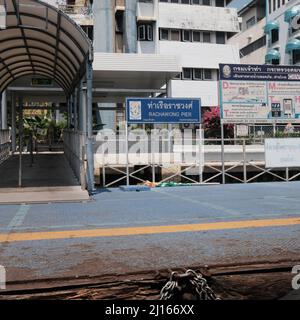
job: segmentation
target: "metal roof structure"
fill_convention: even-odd
[[[74,88],[85,73],[87,59],[92,60],[92,44],[88,37],[78,25],[64,13],[56,8],[46,3],[36,0],[0,0],[1,12],[4,17],[5,24],[1,26],[0,33],[0,92],[4,91],[11,82],[25,75],[38,75],[47,77],[55,80],[62,88],[67,96],[70,95]]]

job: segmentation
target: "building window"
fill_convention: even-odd
[[[186,42],[190,42],[191,40],[191,31],[189,30],[183,30],[182,33],[182,41]]]
[[[193,31],[192,35],[193,37],[192,41],[195,42],[200,42],[201,40],[201,32],[199,31]]]
[[[190,0],[181,0],[181,3],[184,4],[190,4]]]
[[[294,50],[292,53],[292,64],[296,64],[300,63],[300,50]]]
[[[271,39],[270,39],[272,44],[278,41],[279,39],[279,30],[277,29],[273,29],[271,32],[270,37],[271,35]]]
[[[279,2],[282,0],[277,0],[277,8],[280,8],[281,3]]]
[[[266,45],[266,37],[264,36],[244,47],[240,50],[240,54],[241,58],[248,55],[253,52],[262,47]]]
[[[209,69],[193,68],[183,68],[183,70],[181,74],[176,75],[173,79],[176,80],[181,80],[179,79],[186,80],[193,80],[198,81],[209,80],[213,80],[213,69]]]
[[[171,3],[179,3],[179,0],[171,0]]]
[[[203,32],[203,42],[208,43],[212,42],[211,41],[211,36],[210,32]]]
[[[153,41],[153,29],[152,25],[148,24],[141,24],[143,25],[138,25],[138,40],[141,41]]]
[[[219,44],[225,44],[225,33],[223,32],[216,32],[216,43]]]
[[[193,68],[193,79],[196,80],[202,80],[202,69],[195,68],[194,70]]]
[[[190,68],[183,68],[182,77],[183,80],[191,80],[192,78],[192,69]]]
[[[204,69],[203,72],[203,79],[206,80],[212,80],[212,70],[210,69]]]
[[[271,0],[268,0],[268,9],[270,15],[272,11],[271,3]]]
[[[211,4],[211,0],[202,0],[202,4],[208,6],[212,5]]]
[[[273,0],[273,11],[277,10],[276,9],[276,0]]]
[[[200,0],[192,0],[192,4],[196,5],[200,5]]]
[[[280,60],[278,59],[272,59],[271,64],[274,65],[279,65],[280,64]]]
[[[224,7],[225,5],[224,4],[224,0],[216,0],[216,7]]]
[[[180,41],[181,39],[180,34],[180,30],[174,30],[176,29],[170,31],[170,40],[173,41]]]
[[[116,32],[118,32],[122,33],[123,31],[123,12],[121,11],[117,11],[116,13],[115,20]]]
[[[255,25],[256,21],[256,19],[254,15],[253,17],[252,17],[246,21],[246,27],[247,29],[254,25]]]
[[[160,29],[160,40],[169,40],[169,30],[167,29]]]
[[[88,35],[89,39],[93,41],[93,26],[82,26],[83,31]]]

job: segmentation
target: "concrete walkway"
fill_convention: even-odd
[[[89,200],[88,192],[82,190],[77,179],[64,156],[63,153],[42,153],[34,155],[34,162],[32,166],[30,164],[30,155],[26,154],[22,156],[22,187],[18,188],[19,157],[17,154],[13,156],[0,165],[0,203],[35,203],[69,201],[84,201]]]

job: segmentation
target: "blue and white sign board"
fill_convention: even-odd
[[[200,123],[201,119],[201,106],[200,99],[169,98],[126,98],[126,119],[128,124],[155,123],[167,124],[184,123]]]
[[[262,121],[266,122],[287,121],[300,122],[300,67],[295,66],[271,65],[220,64],[220,93],[221,115],[224,122],[258,122]]]

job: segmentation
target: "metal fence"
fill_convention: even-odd
[[[202,171],[203,159],[201,130],[198,132],[197,136],[185,137],[185,143],[182,143],[182,138],[175,135],[170,135],[167,130],[160,135],[151,135],[129,134],[128,138],[124,135],[115,135],[102,137],[101,133],[95,137],[94,151],[95,157],[95,164],[101,173],[102,186],[107,187],[119,183],[128,185],[135,182],[144,183],[149,180],[154,183],[161,183],[174,179],[183,178],[192,183],[200,183],[202,179]],[[107,182],[107,175],[119,175],[115,180]],[[190,176],[187,173],[195,170],[197,178]],[[165,174],[159,178],[157,173],[158,169]],[[149,176],[143,176],[143,172],[147,170]]]
[[[63,137],[64,149],[64,153],[74,173],[80,182],[82,187],[82,189],[86,189],[86,182],[85,157],[86,159],[85,152],[85,134],[80,132],[76,132],[71,130],[64,130]]]
[[[0,130],[0,163],[1,163],[7,159],[9,157],[10,153],[11,142],[10,139],[10,131],[8,130]]]
[[[95,158],[95,168],[98,173],[100,186],[108,187],[123,184],[131,184],[144,183],[148,180],[154,183],[160,183],[168,181],[182,181],[192,183],[230,183],[234,182],[243,183],[255,182],[260,179],[290,181],[298,178],[300,174],[300,168],[265,168],[265,150],[264,143],[266,138],[275,137],[300,137],[300,126],[295,126],[292,132],[286,130],[286,126],[280,125],[249,125],[247,137],[238,137],[236,129],[233,137],[224,139],[222,148],[222,138],[209,138],[193,133],[190,138],[184,140],[173,135],[168,135],[166,130],[164,135],[159,136],[158,143],[153,136],[129,136],[127,141],[123,135],[113,135],[102,139],[101,135],[95,136],[94,150]]]

